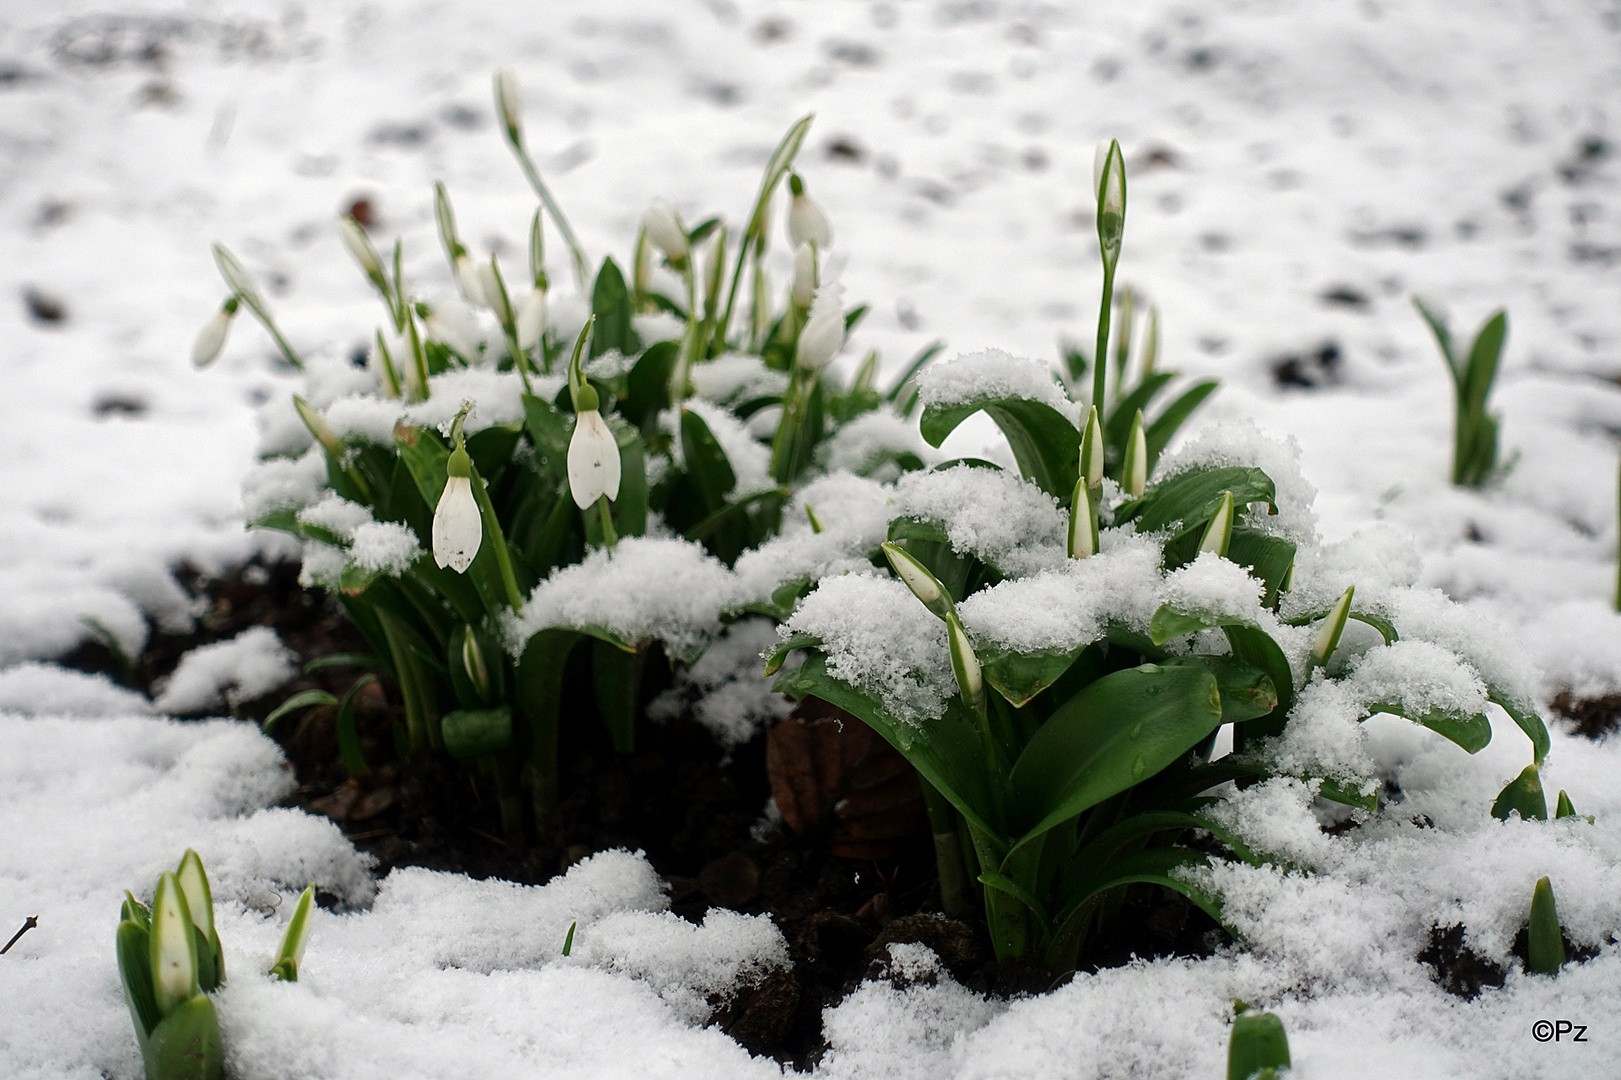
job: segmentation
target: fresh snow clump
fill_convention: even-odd
[[[680,716],[687,701],[691,699],[694,718],[710,730],[721,745],[728,749],[745,743],[766,725],[789,715],[794,703],[771,689],[771,681],[762,677],[762,653],[779,641],[773,622],[760,618],[749,618],[730,624],[691,667],[677,669],[673,686],[649,704],[648,716],[655,720],[669,720]]]
[[[927,367],[918,377],[920,402],[924,407],[959,405],[986,398],[1027,398],[1046,403],[1079,427],[1080,407],[1069,399],[1051,366],[1044,362],[1014,356],[1000,349],[987,349]]]
[[[231,639],[197,647],[184,654],[175,670],[164,680],[153,703],[161,711],[173,714],[197,713],[224,703],[233,704],[258,698],[282,686],[297,674],[293,653],[281,643],[274,630],[264,626],[255,626]]]
[[[973,554],[1010,576],[1021,576],[1059,567],[1067,560],[1067,512],[1060,508],[1056,499],[1011,472],[963,464],[938,472],[908,472],[896,485],[896,516],[909,516],[943,527],[954,551]]]

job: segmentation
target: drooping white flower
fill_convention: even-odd
[[[432,528],[432,545],[435,561],[440,568],[448,567],[463,574],[471,564],[482,542],[482,522],[479,508],[471,487],[470,459],[464,448],[458,445],[447,462],[447,482],[435,510]]]
[[[437,341],[449,347],[464,359],[471,362],[478,358],[484,341],[482,332],[472,310],[461,302],[452,300],[448,302],[436,302],[430,306],[423,322],[423,329],[428,339]]]
[[[655,200],[643,214],[643,226],[650,241],[672,262],[678,262],[688,257],[690,246],[686,232],[672,209],[663,200]]]
[[[845,333],[845,325],[842,310],[842,287],[830,282],[816,291],[807,322],[800,334],[797,347],[797,362],[807,370],[818,370],[839,351],[843,344]]]
[[[824,250],[831,245],[832,234],[830,223],[821,208],[805,193],[802,180],[796,174],[790,176],[790,188],[792,195],[788,211],[787,227],[791,242],[796,247],[807,242],[814,242],[819,250]]]
[[[219,357],[226,342],[231,324],[238,307],[238,301],[233,296],[202,326],[195,341],[191,360],[197,368],[206,367]]]
[[[338,217],[338,229],[344,244],[369,278],[376,282],[382,282],[384,273],[381,260],[364,229],[352,215],[345,214]]]
[[[510,305],[510,298],[507,294],[493,258],[489,263],[478,264],[477,273],[480,291],[484,299],[484,305],[490,309],[504,325],[514,317]]]
[[[570,441],[567,464],[570,491],[577,506],[583,510],[592,506],[605,494],[610,501],[618,498],[621,479],[621,463],[617,441],[596,407],[586,407],[577,412],[575,428]],[[593,406],[598,402],[595,390],[588,384],[581,389],[580,404]]]
[[[516,316],[517,335],[520,348],[527,351],[538,347],[541,343],[546,324],[547,314],[547,293],[539,288],[532,288],[522,301]]]
[[[490,303],[485,294],[478,267],[465,252],[456,256],[454,262],[454,276],[459,290],[466,301],[474,306],[489,307]]]
[[[811,304],[816,286],[816,248],[808,241],[798,245],[795,255],[792,284],[792,294],[796,302],[806,308]]]

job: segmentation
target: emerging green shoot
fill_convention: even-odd
[[[1514,812],[1523,820],[1547,820],[1548,815],[1546,801],[1538,767],[1534,763],[1529,765],[1512,781],[1505,787],[1494,802],[1491,811],[1492,817],[1507,821]]]
[[[310,931],[310,917],[314,904],[315,887],[312,883],[304,889],[297,900],[269,974],[283,981],[297,982],[298,972]]]
[[[1121,487],[1132,498],[1142,497],[1147,485],[1148,457],[1142,410],[1136,412],[1126,446],[1121,475]]]
[[[1563,966],[1566,960],[1563,938],[1550,879],[1544,875],[1536,884],[1530,908],[1528,932],[1528,970],[1535,974],[1555,976]]]
[[[1466,357],[1456,352],[1444,317],[1415,296],[1412,302],[1432,331],[1454,383],[1455,393],[1455,431],[1452,482],[1458,486],[1481,487],[1497,472],[1499,416],[1487,412],[1487,402],[1498,367],[1507,331],[1506,311],[1500,309],[1489,318],[1476,335]]]
[[[1211,519],[1200,542],[1199,549],[1201,553],[1209,552],[1225,557],[1228,551],[1232,535],[1234,519],[1234,500],[1232,491],[1226,491],[1216,512]]]
[[[1340,642],[1348,618],[1355,587],[1351,584],[1335,603],[1323,621],[1310,654],[1310,663],[1313,668],[1325,666]]]
[[[1281,1021],[1274,1013],[1243,1010],[1234,1020],[1229,1043],[1228,1080],[1274,1080],[1279,1070],[1290,1068],[1291,1060],[1286,1033]]]

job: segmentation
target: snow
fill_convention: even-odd
[[[179,714],[200,712],[220,705],[255,699],[275,690],[292,679],[296,673],[292,653],[281,643],[274,630],[266,626],[255,626],[231,639],[197,647],[183,655],[177,667],[156,690],[153,705],[161,711]]]
[[[772,692],[769,681],[761,677],[761,655],[778,641],[775,624],[764,618],[745,618],[729,625],[693,665],[676,670],[674,685],[649,704],[647,716],[656,721],[677,718],[687,707],[698,722],[710,730],[721,745],[729,749],[745,743],[791,712],[793,704],[786,696]]]
[[[694,365],[689,374],[695,393],[713,403],[727,405],[740,404],[760,397],[779,396],[788,388],[787,373],[768,368],[760,357],[734,353],[729,353]]]
[[[1011,472],[963,464],[942,470],[908,473],[896,483],[896,516],[908,516],[943,527],[954,551],[974,555],[1009,576],[1021,576],[1061,566],[1067,558],[1068,514],[1053,497]]]
[[[1055,369],[1046,362],[1014,356],[1000,349],[992,348],[929,365],[918,378],[921,405],[925,407],[959,405],[982,399],[1026,398],[1047,404],[1079,427],[1080,407],[1071,401],[1058,381]]]
[[[453,287],[433,233],[428,182],[447,181],[469,246],[519,266],[533,201],[491,128],[488,72],[510,62],[523,82],[528,139],[590,253],[626,256],[641,207],[661,195],[688,217],[744,213],[766,156],[792,116],[818,113],[799,164],[837,228],[849,297],[874,303],[836,367],[879,348],[888,371],[937,336],[967,356],[924,378],[942,403],[1002,380],[1076,414],[1042,359],[1003,376],[970,362],[986,345],[1044,359],[1058,337],[1091,342],[1099,276],[1087,186],[1096,138],[1121,138],[1132,188],[1120,274],[1162,310],[1162,365],[1223,382],[1161,469],[1236,445],[1235,423],[1295,442],[1298,465],[1252,442],[1234,457],[1276,479],[1286,514],[1245,520],[1303,541],[1289,614],[1322,609],[1348,585],[1434,662],[1427,693],[1476,701],[1466,668],[1528,700],[1621,691],[1621,620],[1614,611],[1618,199],[1613,12],[1600,5],[1386,3],[1073,6],[567,0],[539,30],[527,5],[172,7],[71,1],[12,16],[0,29],[0,225],[9,243],[0,316],[9,401],[0,485],[0,665],[0,826],[8,840],[0,912],[42,919],[0,962],[0,1072],[30,1080],[139,1075],[107,932],[123,886],[141,892],[191,844],[212,872],[232,978],[219,1003],[236,1077],[369,1077],[682,1076],[780,1076],[696,1019],[698,998],[776,955],[768,933],[718,913],[691,930],[669,922],[645,861],[606,855],[535,891],[412,870],[378,882],[332,824],[272,806],[292,785],[273,746],[243,725],[167,722],[107,681],[37,664],[107,632],[132,656],[155,624],[185,630],[195,613],[172,568],[211,572],[297,547],[241,521],[318,502],[326,464],[289,402],[300,382],[246,317],[209,371],[191,369],[190,342],[224,295],[206,245],[222,238],[247,265],[309,369],[308,396],[347,439],[387,442],[396,405],[357,404],[376,376],[361,366],[382,309],[331,233],[332,213],[364,193],[380,211],[379,241],[403,237],[407,278],[440,309]],[[1399,800],[1325,843],[1298,779],[1256,786],[1227,804],[1259,844],[1316,872],[1233,867],[1214,875],[1251,950],[1084,974],[1047,995],[991,1004],[910,954],[826,1012],[828,1076],[1220,1076],[1232,996],[1280,1013],[1302,1078],[1606,1076],[1621,1050],[1616,1011],[1621,740],[1592,743],[1556,730],[1542,777],[1598,822],[1494,822],[1485,808],[1526,760],[1525,742],[1492,710],[1496,738],[1475,757],[1403,718],[1360,715],[1354,685],[1304,685],[1290,730],[1300,776],[1374,777]],[[906,657],[859,673],[921,717],[953,690],[938,624],[910,596],[859,572],[900,503],[881,485],[841,475],[799,494],[785,536],[727,573],[685,550],[666,563],[716,597],[759,599],[788,576],[830,574],[799,614],[838,637],[854,665],[863,639]],[[1143,625],[1158,594],[1131,580],[1154,571],[1106,529],[1102,553],[1081,566],[1039,561],[962,607],[976,642],[1078,642],[1107,616]],[[1444,304],[1460,337],[1505,304],[1511,328],[1493,403],[1514,468],[1482,492],[1448,485],[1450,383],[1407,300],[1416,290]],[[1552,980],[1519,973],[1469,1004],[1444,995],[1414,958],[1430,925],[1464,924],[1473,949],[1502,957],[1541,874],[1552,875],[1566,932],[1601,951]],[[590,597],[582,579],[553,578],[529,603],[536,614],[612,615],[697,648],[720,632],[716,603],[692,606],[648,570]],[[282,928],[272,905],[312,879],[357,910],[319,913],[302,983],[257,978]],[[517,420],[515,381],[480,368],[440,384],[415,422],[441,426],[471,397],[477,425]],[[216,695],[275,655],[263,638],[237,656],[191,661],[197,695]],[[551,328],[570,339],[587,314],[551,233]],[[1000,435],[980,417],[954,433],[944,452],[1008,460]],[[1526,1028],[1543,1016],[1589,1024],[1586,1043],[1535,1043]],[[66,319],[42,323],[15,300],[33,288],[65,303]],[[1319,385],[1280,390],[1271,369],[1292,355]],[[1402,656],[1364,636],[1357,680]],[[1316,487],[1314,534],[1286,515],[1310,502],[1297,478]],[[790,266],[778,230],[767,269],[780,285]],[[426,962],[427,942],[488,968]],[[578,917],[577,964],[551,955]],[[657,315],[637,319],[648,340],[677,330]],[[798,524],[808,503],[829,531]]]

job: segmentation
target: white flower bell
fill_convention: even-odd
[[[831,245],[832,234],[830,223],[821,208],[805,193],[803,182],[797,174],[791,174],[789,180],[791,195],[787,224],[790,240],[795,247],[812,241],[820,251]]]
[[[842,309],[842,287],[830,282],[816,291],[807,322],[800,334],[796,354],[798,363],[808,371],[818,370],[839,351],[844,342],[845,324]]]
[[[473,311],[461,302],[453,300],[448,302],[436,302],[427,308],[427,313],[423,321],[423,329],[428,339],[444,344],[470,363],[478,359],[485,339]]]
[[[571,494],[577,506],[583,510],[595,504],[605,495],[610,501],[618,499],[621,479],[621,461],[616,439],[599,412],[599,398],[595,388],[585,382],[576,395],[576,425],[568,448],[567,468]]]
[[[229,329],[240,304],[234,295],[206,322],[200,330],[193,347],[192,362],[198,368],[206,367],[219,357],[227,340]]]
[[[673,210],[663,200],[655,200],[643,214],[643,226],[649,239],[665,256],[672,263],[680,263],[689,256],[690,246],[686,232]]]
[[[447,482],[435,511],[432,528],[432,545],[435,561],[440,568],[450,568],[459,574],[467,572],[482,542],[482,523],[481,514],[471,486],[471,463],[458,430],[458,444],[447,461]]]
[[[517,336],[520,348],[529,351],[541,345],[546,324],[547,314],[547,295],[544,290],[537,287],[531,289],[520,305],[516,318]]]
[[[808,308],[812,302],[816,287],[817,267],[816,250],[812,243],[808,241],[800,244],[796,249],[791,290],[794,300],[802,307]]]
[[[474,306],[485,307],[491,306],[485,292],[478,267],[465,252],[456,256],[454,260],[454,276],[459,290],[465,300]]]
[[[368,277],[375,282],[382,282],[384,278],[384,269],[379,256],[364,229],[352,215],[345,214],[338,217],[338,227],[339,233],[346,247]]]

